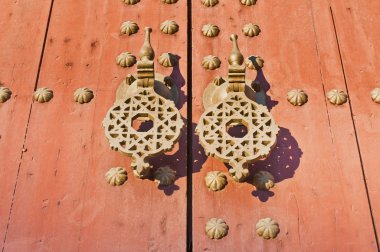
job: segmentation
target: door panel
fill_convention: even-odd
[[[29,1],[10,1],[0,0],[1,9],[0,14],[0,86],[8,87],[12,92],[11,99],[4,103],[0,103],[0,176],[1,180],[0,187],[1,194],[0,201],[0,240],[3,241],[7,232],[8,220],[17,179],[28,120],[33,93],[37,76],[44,39],[50,8],[50,1],[40,1],[36,3],[32,3]]]
[[[20,170],[19,183],[15,195],[14,209],[11,216],[8,236],[4,246],[7,251],[72,251],[76,250],[87,251],[184,251],[186,246],[186,129],[182,133],[181,141],[172,153],[158,156],[152,161],[154,168],[169,165],[178,172],[175,185],[160,189],[152,179],[141,180],[134,177],[130,168],[130,159],[117,152],[111,151],[103,130],[101,123],[107,111],[114,103],[116,89],[127,73],[136,73],[136,67],[126,70],[115,65],[115,58],[120,52],[129,51],[137,56],[144,39],[144,26],[153,26],[152,43],[157,59],[160,54],[169,51],[181,56],[179,66],[172,71],[155,64],[156,71],[176,78],[182,90],[180,100],[181,113],[186,119],[186,76],[187,46],[186,17],[187,9],[184,0],[174,5],[167,5],[157,1],[152,2],[142,1],[135,5],[126,5],[119,1],[55,1],[38,87],[46,86],[54,90],[54,97],[48,104],[33,103],[26,144],[27,151],[23,157]],[[105,182],[104,175],[110,168],[120,166],[128,170],[128,180],[122,187],[112,187]],[[95,97],[90,103],[82,105],[73,102],[73,92],[80,87],[88,87],[94,91]],[[181,31],[172,36],[162,34],[159,30],[159,24],[166,19],[177,20]],[[140,31],[131,37],[119,36],[120,23],[133,19],[140,27]]]
[[[251,174],[261,170],[269,170],[274,174],[277,184],[271,193],[257,192],[250,183],[236,183],[229,177],[227,188],[217,193],[208,190],[204,182],[207,172],[215,170],[227,172],[225,165],[213,158],[206,158],[195,137],[193,157],[199,160],[193,168],[193,239],[194,251],[206,250],[211,251],[272,251],[276,250],[287,251],[325,251],[329,250],[346,251],[358,249],[368,251],[376,251],[376,244],[354,135],[349,106],[335,107],[326,103],[324,92],[333,87],[344,87],[344,79],[339,63],[339,55],[327,2],[313,3],[296,0],[285,4],[281,1],[260,1],[253,7],[241,6],[238,1],[207,8],[197,1],[193,2],[193,122],[197,123],[203,111],[202,96],[206,85],[217,75],[227,75],[227,58],[231,50],[230,33],[239,34],[239,44],[243,55],[257,54],[265,58],[265,67],[256,77],[254,72],[248,72],[249,78],[260,80],[268,91],[268,106],[281,128],[277,146],[267,161],[260,161],[251,166]],[[265,241],[255,234],[255,225],[258,220],[267,217],[271,217],[279,222],[281,232],[275,240]],[[223,218],[229,226],[228,236],[219,241],[211,241],[204,233],[205,223],[212,217]],[[294,107],[286,101],[286,92],[295,87],[303,88],[309,94],[309,102],[302,107]],[[222,59],[222,67],[215,71],[205,71],[200,64],[203,57],[210,54],[216,55]],[[253,22],[260,25],[262,32],[257,38],[246,38],[241,31],[243,24]],[[203,36],[199,31],[205,23],[213,23],[222,28],[219,36],[211,39]],[[326,55],[332,55],[327,63],[321,63]]]

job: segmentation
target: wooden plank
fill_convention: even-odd
[[[226,166],[212,158],[205,159],[200,145],[193,146],[195,157],[198,161],[194,167],[193,184],[193,228],[194,250],[224,251],[351,251],[355,250],[368,251],[376,251],[376,245],[367,198],[360,167],[360,163],[348,106],[334,107],[326,104],[325,94],[326,84],[337,81],[339,85],[344,85],[342,72],[339,64],[320,63],[329,55],[333,55],[331,63],[335,63],[339,58],[328,6],[324,1],[317,4],[298,0],[285,3],[277,0],[270,1],[258,1],[254,7],[245,7],[238,3],[220,4],[210,9],[204,7],[197,1],[193,2],[193,81],[194,85],[193,94],[194,99],[193,122],[197,123],[202,112],[202,96],[204,88],[216,75],[227,75],[227,58],[230,52],[231,44],[228,38],[231,33],[239,34],[240,48],[245,56],[252,54],[259,54],[266,60],[263,72],[257,76],[269,89],[271,111],[281,128],[278,146],[267,161],[258,162],[250,168],[252,173],[265,169],[274,173],[277,183],[276,187],[269,193],[257,192],[251,184],[247,183],[238,184],[230,179],[226,189],[218,193],[209,192],[204,183],[204,178],[208,171],[215,170],[227,171]],[[258,220],[265,217],[270,217],[279,221],[281,232],[275,240],[265,241],[255,234],[255,225]],[[223,218],[229,225],[229,235],[218,242],[207,238],[204,231],[207,220],[213,217]],[[302,107],[294,107],[286,101],[286,91],[296,87],[302,88],[309,94],[309,102]],[[222,67],[216,71],[210,72],[204,70],[200,65],[202,58],[210,53],[222,58]],[[199,31],[204,23],[215,23],[222,29],[218,37],[211,39],[203,37]],[[245,38],[241,32],[243,25],[249,22],[260,24],[262,32],[258,38]],[[255,73],[249,73],[249,78],[255,78]]]
[[[143,29],[146,25],[153,27],[152,44],[158,57],[161,53],[170,51],[181,56],[179,67],[174,70],[162,68],[157,62],[156,70],[164,74],[173,74],[176,79],[180,81],[182,90],[181,103],[181,114],[186,117],[185,79],[187,58],[186,1],[181,1],[173,5],[167,5],[159,1],[144,1],[132,6],[128,6],[119,1],[83,1],[67,0],[54,3],[47,45],[38,87],[47,86],[53,89],[55,95],[52,101],[46,104],[34,104],[32,111],[26,145],[28,149],[22,161],[20,175],[20,185],[16,191],[14,207],[11,218],[9,232],[5,245],[7,251],[34,251],[38,250],[59,251],[147,251],[183,251],[186,246],[186,135],[184,130],[179,146],[170,154],[157,156],[152,163],[155,167],[168,165],[177,170],[177,180],[174,185],[167,188],[157,188],[157,184],[150,180],[140,180],[134,177],[130,168],[130,159],[110,150],[101,125],[108,109],[114,104],[116,88],[127,73],[136,73],[136,67],[126,70],[118,67],[115,63],[115,58],[120,52],[130,51],[137,55],[144,38]],[[128,181],[121,187],[112,187],[105,182],[104,173],[114,166],[124,166],[128,172]],[[76,104],[72,99],[74,90],[83,86],[93,89],[96,97],[91,103],[83,105]],[[159,24],[166,19],[177,20],[181,30],[174,36],[164,35],[159,32]],[[134,20],[140,27],[138,34],[129,37],[119,36],[120,23],[127,20]]]
[[[379,164],[378,160],[378,156],[380,145],[380,106],[371,100],[370,92],[376,87],[380,87],[380,76],[377,69],[380,63],[380,57],[377,52],[380,48],[380,32],[378,28],[380,24],[378,17],[380,14],[380,2],[376,1],[349,1],[337,1],[331,3],[332,13],[334,17],[338,41],[340,46],[342,61],[345,72],[346,83],[350,97],[350,104],[356,128],[356,132],[361,154],[363,170],[368,188],[374,220],[377,228],[377,233],[379,233],[380,221],[380,187],[377,178],[380,174],[378,168]]]
[[[5,86],[11,89],[13,94],[10,100],[0,105],[0,177],[2,181],[0,184],[1,195],[0,200],[0,240],[3,241],[6,234],[7,225],[20,163],[31,103],[39,65],[50,7],[50,1],[40,1],[36,2],[28,1],[10,1],[0,0],[1,9],[0,14],[0,86]]]

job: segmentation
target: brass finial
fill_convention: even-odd
[[[152,32],[152,28],[148,27],[147,27],[143,30],[145,30],[145,40],[143,45],[141,49],[140,50],[140,56],[141,60],[153,60],[155,56],[154,51],[150,43],[150,33]]]
[[[238,37],[236,34],[232,34],[230,37],[230,39],[233,43],[233,48],[228,60],[229,64],[232,65],[242,65],[244,62],[244,58],[239,49],[237,41]]]

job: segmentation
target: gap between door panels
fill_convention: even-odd
[[[7,224],[6,228],[3,242],[2,247],[2,251],[4,251],[7,238],[8,231],[11,219],[12,212],[14,201],[15,195],[17,188],[19,175],[22,161],[26,142],[31,115],[34,102],[35,101],[31,100],[28,117],[26,125],[25,134],[24,133],[23,143],[21,151],[20,156],[16,178],[12,195],[11,203],[9,211]],[[48,16],[44,34],[42,47],[38,66],[34,88],[34,92],[37,89],[38,85],[41,68],[44,56],[45,49],[51,18],[53,8],[54,4],[54,0],[51,0]]]

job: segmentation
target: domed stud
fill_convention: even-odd
[[[119,186],[123,184],[124,184],[127,179],[127,171],[125,170],[121,167],[113,167],[115,168],[111,168],[105,175],[106,182],[113,186]]]
[[[123,22],[120,28],[120,30],[121,34],[125,34],[129,36],[138,32],[139,28],[139,27],[136,22],[130,21],[125,21],[127,22]]]
[[[202,4],[207,7],[212,7],[218,4],[219,2],[219,0],[202,0]]]
[[[40,103],[42,103],[49,102],[53,97],[53,92],[52,90],[45,87],[41,87],[43,88],[40,88],[35,91],[33,96],[34,100]]]
[[[380,88],[376,88],[371,91],[371,96],[372,100],[376,103],[379,103],[380,105]]]
[[[221,239],[227,235],[228,233],[229,228],[225,221],[223,219],[211,218],[207,223],[205,229],[206,235],[211,239]]]
[[[260,27],[258,25],[251,23],[247,23],[249,24],[245,24],[242,30],[243,34],[246,36],[250,37],[254,37],[259,35],[261,31]]]
[[[170,34],[170,35],[174,34],[179,31],[179,26],[175,21],[171,20],[167,20],[160,24],[160,30],[165,34]]]
[[[138,3],[139,2],[141,1],[139,0],[123,0],[121,1],[128,5],[133,5]]]
[[[172,185],[175,181],[176,176],[176,172],[168,166],[164,166],[157,169],[154,174],[155,180],[159,185],[165,186]]]
[[[348,96],[343,90],[333,89],[327,93],[327,98],[331,104],[336,105],[341,105],[347,102],[348,100]]]
[[[207,69],[208,70],[214,70],[220,67],[221,63],[220,59],[218,57],[211,55],[209,55],[203,58],[202,63],[203,68]]]
[[[178,0],[162,0],[163,3],[168,4],[174,4],[178,2]]]
[[[221,86],[222,84],[226,82],[221,76],[218,76],[214,78],[213,83],[213,84],[217,86]]]
[[[253,70],[258,70],[263,68],[264,66],[264,60],[259,56],[252,55],[248,57],[247,57],[245,61],[246,67]]]
[[[270,218],[266,218],[259,220],[256,225],[256,234],[265,239],[272,239],[276,238],[279,232],[280,232],[279,225],[277,222],[278,221],[273,220]]]
[[[253,179],[253,183],[258,190],[269,190],[275,186],[275,180],[273,176],[270,172],[264,171],[260,171],[255,174]]]
[[[10,99],[12,94],[12,92],[9,88],[0,86],[0,103],[4,103]]]
[[[291,89],[287,94],[287,98],[288,102],[295,106],[301,106],[308,102],[308,96],[304,90],[300,89]]]
[[[213,24],[207,24],[202,27],[202,32],[204,36],[209,37],[214,37],[218,36],[218,35],[220,31],[219,27]]]
[[[158,59],[159,64],[165,67],[173,67],[178,64],[178,57],[175,55],[171,53],[163,53]]]
[[[240,0],[241,4],[248,6],[251,6],[256,4],[257,0]]]
[[[74,101],[75,101],[80,104],[89,103],[94,97],[93,91],[88,88],[84,87],[80,88],[78,88],[74,93]]]
[[[213,172],[208,172],[205,178],[205,182],[207,187],[213,191],[218,191],[224,189],[227,184],[227,178],[222,172],[218,171],[211,171]]]
[[[116,63],[120,66],[125,68],[126,67],[131,67],[135,64],[137,63],[136,58],[132,53],[128,52],[124,52],[122,53],[116,57]]]

